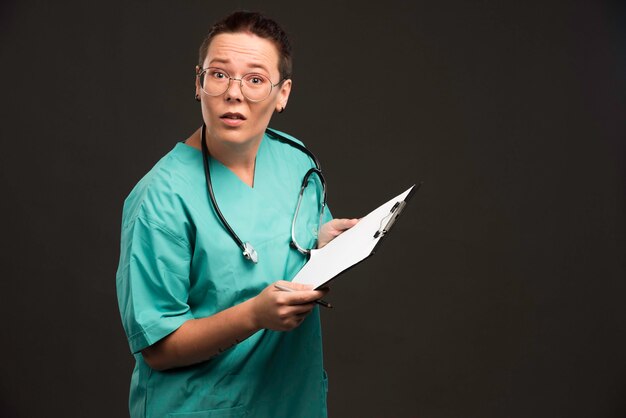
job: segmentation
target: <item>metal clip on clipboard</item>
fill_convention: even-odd
[[[402,211],[406,205],[406,201],[401,201],[395,203],[393,207],[391,208],[390,212],[386,217],[381,220],[381,225],[378,231],[374,234],[373,238],[383,237],[391,228]],[[385,223],[385,227],[382,226],[383,223]],[[386,223],[384,221],[388,219]]]
[[[422,184],[424,182],[420,182],[417,186],[412,189],[410,193],[406,196],[404,200],[395,203],[390,210],[389,214],[382,219],[379,229],[376,232],[373,237],[376,238],[382,238],[391,228],[406,206],[407,202]]]

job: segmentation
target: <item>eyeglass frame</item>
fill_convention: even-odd
[[[257,103],[265,100],[272,94],[273,88],[278,86],[286,80],[285,78],[281,79],[278,83],[274,84],[273,83],[270,77],[263,74],[251,72],[245,74],[239,78],[231,77],[229,73],[225,70],[219,67],[211,67],[201,68],[198,66],[196,66],[197,71],[196,77],[198,81],[200,88],[204,93],[211,97],[218,97],[225,93],[229,90],[231,85],[231,81],[238,81],[240,85],[240,91],[243,96],[250,102]],[[267,78],[270,84],[270,89],[266,97],[262,99],[257,100],[251,99],[243,92],[243,78],[251,74],[257,74]],[[203,84],[200,81],[200,77],[210,69],[215,69],[219,70],[225,74],[228,79],[228,84],[224,92],[216,95],[209,94],[204,88]]]

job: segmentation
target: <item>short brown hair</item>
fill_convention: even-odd
[[[203,41],[199,50],[199,66],[202,67],[208,51],[209,46],[213,38],[218,35],[224,33],[232,33],[249,32],[255,35],[273,42],[277,48],[280,56],[278,66],[281,78],[281,81],[292,77],[292,60],[291,45],[286,33],[277,22],[257,12],[243,11],[236,11],[225,17],[213,25]]]

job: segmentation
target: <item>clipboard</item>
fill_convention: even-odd
[[[373,255],[379,249],[382,242],[388,235],[408,203],[423,182],[420,182],[377,208],[361,219],[357,224],[334,239],[321,249],[315,249],[311,251],[309,260],[295,276],[292,282],[312,285],[316,289],[324,286],[342,273],[350,269]]]

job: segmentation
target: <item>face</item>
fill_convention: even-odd
[[[201,99],[202,115],[207,128],[208,140],[224,143],[241,144],[253,143],[261,139],[274,111],[286,106],[291,88],[291,79],[273,88],[269,97],[259,102],[251,102],[242,95],[239,81],[232,81],[227,91],[219,96],[209,96],[200,88],[198,76],[196,79],[196,93]],[[266,75],[274,85],[280,81],[280,74],[278,69],[279,53],[273,42],[249,33],[224,33],[214,37],[209,46],[203,67],[218,67],[224,70],[232,77],[238,79],[251,72]]]

